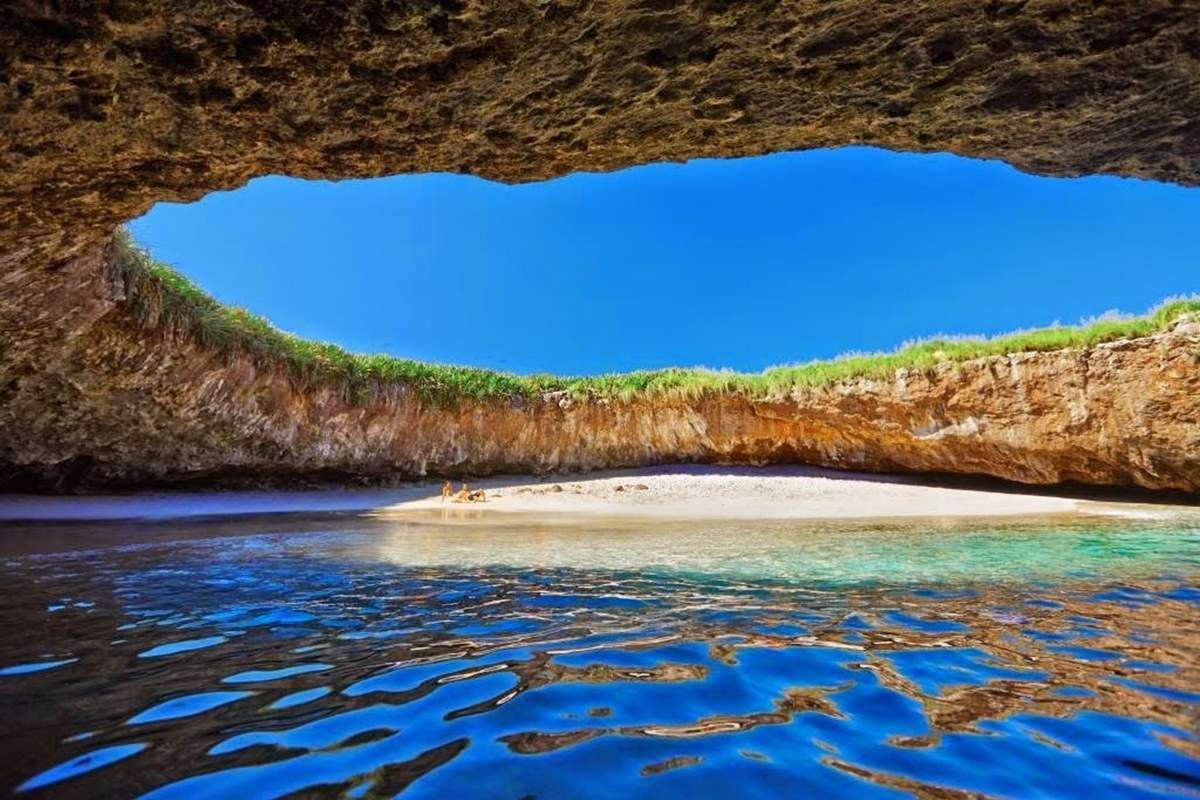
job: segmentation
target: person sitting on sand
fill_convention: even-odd
[[[467,484],[463,481],[460,491],[454,494],[453,498],[453,502],[460,503],[470,502],[470,492]]]
[[[468,497],[470,502],[486,502],[486,494],[485,490],[482,489],[471,492]]]

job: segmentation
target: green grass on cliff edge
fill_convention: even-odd
[[[640,396],[698,396],[705,393],[732,392],[759,399],[787,396],[791,391],[853,378],[888,378],[901,368],[924,371],[944,362],[959,362],[984,356],[1086,347],[1105,342],[1148,335],[1163,330],[1184,314],[1200,314],[1200,297],[1170,299],[1141,317],[1105,318],[1075,326],[1056,326],[990,338],[939,337],[907,344],[890,353],[850,354],[832,360],[773,367],[755,375],[703,368],[671,368],[583,377],[562,377],[545,374],[525,376],[476,368],[441,365],[383,355],[358,355],[331,344],[304,339],[279,330],[266,319],[240,308],[222,305],[177,271],[155,259],[122,229],[114,239],[114,264],[124,280],[128,307],[144,328],[171,327],[226,355],[246,354],[263,367],[282,367],[303,389],[334,385],[351,401],[366,401],[392,396],[407,388],[427,402],[449,404],[464,399],[531,397],[564,390],[573,398],[612,398],[627,400]]]

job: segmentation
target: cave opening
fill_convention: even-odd
[[[1105,177],[1067,179],[1030,176],[999,162],[848,147],[743,158],[641,166],[609,173],[579,173],[542,182],[509,186],[451,173],[331,182],[268,176],[190,204],[161,204],[128,226],[136,240],[222,301],[263,315],[285,330],[360,352],[528,374],[584,375],[698,365],[749,372],[848,353],[890,350],[903,342],[948,334],[985,336],[1148,309],[1167,298],[1200,290],[1188,245],[1188,221],[1200,216],[1200,192],[1177,186]]]
[[[842,205],[804,176],[762,196],[804,197],[812,206],[790,215],[784,202],[760,210],[750,236],[729,236],[740,194],[719,190],[685,250],[649,234],[637,249],[658,259],[534,257],[512,265],[494,259],[518,250],[453,229],[448,239],[492,242],[486,257],[368,259],[370,265],[411,269],[374,277],[340,256],[315,269],[259,255],[237,267],[262,296],[233,296],[211,270],[234,260],[180,255],[143,228],[146,245],[198,284],[154,262],[113,231],[161,202],[190,202],[271,174],[318,180],[380,178],[416,186],[429,172],[471,175],[514,185],[505,198],[629,175],[688,175],[711,159],[804,151],[815,159],[844,144],[1002,160],[1023,176],[1116,176],[1198,186],[1196,16],[1190,4],[932,3],[928,4],[594,3],[347,4],[316,15],[275,4],[166,4],[160,9],[19,7],[1,29],[6,81],[0,203],[0,475],[23,474],[52,487],[143,486],[156,482],[339,474],[353,480],[622,466],[683,461],[796,462],[879,471],[981,474],[1039,484],[1070,482],[1196,491],[1195,318],[1187,301],[1161,307],[1153,316],[967,343],[945,338],[879,357],[762,369],[851,350],[886,350],[907,339],[941,333],[986,333],[1148,308],[1166,296],[1191,291],[1194,272],[1148,247],[1179,218],[1126,199],[1105,206],[1093,195],[1040,207],[1021,193],[974,217],[968,193],[926,187],[907,196],[947,201],[938,213],[900,215],[882,204],[879,180],[842,178],[862,195]],[[1177,188],[1098,177],[1040,184],[1058,191],[1108,186],[1167,196]],[[277,305],[286,288],[308,286],[307,319]],[[855,284],[854,251],[872,246],[876,281]],[[206,236],[253,257],[251,244],[218,226]],[[653,369],[674,364],[730,367],[741,372]],[[303,225],[305,234],[332,230],[329,214]],[[721,266],[722,281],[696,277],[704,262]],[[714,197],[692,189],[662,208]],[[747,248],[782,241],[774,260]],[[1038,248],[1017,246],[1028,229],[1042,233]],[[923,246],[905,262],[905,234]],[[938,290],[966,283],[954,302]],[[366,240],[343,232],[343,250]],[[577,230],[572,254],[590,249]],[[1022,222],[998,211],[1033,211]]]

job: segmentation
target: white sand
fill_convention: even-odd
[[[574,514],[671,518],[752,519],[851,518],[1026,515],[1080,512],[1105,513],[1102,504],[1060,497],[925,485],[903,478],[831,471],[804,467],[772,467],[670,466],[627,471],[594,473],[573,477],[491,479],[470,483],[470,489],[485,489],[488,497],[484,503],[456,503],[441,500],[440,494],[398,502],[377,511],[388,515],[437,510],[449,517],[474,517],[477,513]]]
[[[487,502],[459,504],[440,500],[441,481],[426,481],[388,489],[279,492],[273,491],[170,492],[106,496],[63,497],[0,495],[0,520],[63,520],[152,519],[304,512],[370,512],[390,516],[413,516],[450,522],[495,519],[496,515],[605,516],[669,519],[818,519],[987,516],[1086,513],[1160,519],[1195,510],[1138,503],[1104,503],[1050,496],[922,484],[914,478],[831,471],[801,466],[761,468],[683,465],[543,478],[525,477],[489,478],[470,483],[472,489],[486,489]]]

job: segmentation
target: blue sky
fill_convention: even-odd
[[[938,333],[996,333],[1121,310],[1139,313],[1169,295],[1200,292],[1199,190],[1118,178],[1052,179],[1024,175],[1005,165],[950,156],[901,154],[857,147],[750,158],[645,166],[608,174],[579,174],[537,184],[507,186],[471,177],[435,174],[336,182],[267,177],[188,205],[161,204],[131,226],[136,238],[220,299],[263,314],[284,329],[358,350],[526,372],[590,373],[672,365],[703,365],[751,370],[859,350],[890,349],[907,340]]]

